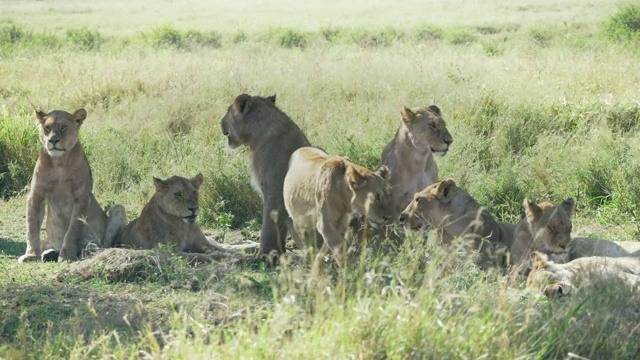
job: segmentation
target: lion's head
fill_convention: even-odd
[[[463,235],[477,226],[482,225],[480,221],[483,210],[473,197],[457,186],[451,178],[436,183],[415,194],[413,199],[407,206],[400,216],[399,221],[412,229],[417,230],[423,227],[433,227],[445,230],[454,237]]]
[[[532,269],[527,278],[527,287],[544,293],[547,297],[554,298],[558,298],[571,295],[573,287],[571,283],[571,279],[572,273],[563,267],[556,264],[548,258],[546,254],[536,251],[531,254],[532,262]]]
[[[251,125],[245,121],[245,116],[251,107],[255,107],[267,105],[275,108],[276,94],[267,97],[251,96],[247,94],[240,94],[228,108],[227,112],[221,121],[221,128],[223,135],[227,136],[228,142],[228,146],[233,149],[248,143],[252,132]]]
[[[199,213],[199,188],[203,181],[203,176],[201,173],[190,179],[177,176],[173,176],[166,180],[162,180],[154,177],[154,182],[156,189],[156,196],[158,197],[160,206],[165,212],[171,215],[180,217],[184,222],[191,223],[195,222]]]
[[[79,141],[79,129],[87,115],[86,109],[80,109],[72,114],[64,111],[52,111],[48,114],[41,111],[34,111],[33,115],[39,126],[40,139],[43,146],[49,155],[53,157],[63,156],[68,151],[72,149]]]
[[[401,110],[402,120],[408,131],[408,137],[415,148],[423,152],[431,151],[435,154],[445,156],[453,140],[452,136],[448,131],[439,108],[433,104],[428,107],[418,107],[411,109],[405,107]]]
[[[572,198],[568,198],[559,204],[549,201],[544,201],[538,204],[535,204],[527,198],[523,203],[526,215],[526,220],[534,240],[538,244],[537,248],[546,252],[553,253],[565,253],[571,239],[572,223],[572,218],[575,211],[575,203]]]
[[[353,207],[373,221],[379,223],[388,223],[393,219],[394,215],[391,196],[391,189],[388,181],[390,176],[390,171],[386,166],[382,166],[375,172],[369,170],[365,168],[349,162],[346,168],[346,176],[349,188],[353,191],[354,194],[351,200]]]

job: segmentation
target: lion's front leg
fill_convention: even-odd
[[[285,245],[287,234],[287,227],[286,223],[288,216],[283,200],[282,191],[277,194],[269,195],[265,193],[262,222],[260,237],[260,254],[267,255],[274,250],[279,254],[285,252]]]
[[[89,196],[84,196],[74,200],[72,212],[70,219],[69,226],[65,234],[58,261],[61,262],[78,260],[79,246],[85,221],[86,211],[89,205]]]
[[[27,234],[27,248],[25,254],[18,259],[19,263],[30,261],[36,261],[40,260],[41,252],[40,232],[45,213],[45,197],[35,190],[32,190],[27,199],[26,215]]]

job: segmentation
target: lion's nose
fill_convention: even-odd
[[[58,139],[49,139],[49,142],[53,144],[53,145],[57,144],[60,140]]]
[[[187,209],[191,211],[193,213],[191,214],[196,214],[197,210],[198,212],[198,207],[188,207]]]
[[[453,139],[447,139],[443,141],[448,145],[450,145],[453,141]]]
[[[406,216],[404,213],[400,215],[399,219],[398,219],[400,223],[404,223],[405,222],[407,217]]]

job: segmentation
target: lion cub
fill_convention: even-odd
[[[604,279],[620,278],[630,284],[640,284],[640,257],[623,257],[615,258],[595,256],[579,258],[565,264],[557,264],[549,260],[548,255],[538,252],[532,252],[533,264],[533,268],[529,274],[527,280],[527,287],[539,290],[547,296],[553,298],[558,298],[571,295],[576,281],[581,280],[589,280],[589,276],[597,276]]]
[[[304,147],[295,151],[291,156],[289,169],[285,178],[283,194],[286,208],[292,220],[292,235],[298,247],[305,248],[308,244],[315,248],[322,246],[316,258],[314,269],[320,269],[324,262],[324,255],[332,252],[339,266],[345,266],[346,247],[345,234],[352,216],[356,211],[379,223],[387,223],[395,216],[391,205],[391,191],[388,179],[390,175],[387,167],[383,166],[375,173],[342,157],[331,156],[322,150],[314,147]]]
[[[418,107],[411,109],[404,107],[401,111],[402,122],[397,131],[394,138],[384,149],[381,158],[381,164],[387,166],[391,172],[390,182],[392,189],[393,202],[396,209],[396,214],[400,213],[412,199],[413,195],[426,187],[438,181],[438,169],[434,159],[433,154],[445,156],[453,140],[447,129],[440,110],[437,106],[432,105],[428,107]]]
[[[199,189],[203,181],[203,176],[201,173],[191,179],[175,176],[163,180],[153,177],[156,192],[142,210],[140,217],[134,220],[126,226],[118,245],[138,249],[151,249],[162,243],[176,243],[179,254],[192,260],[208,262],[216,257],[224,257],[226,252],[233,249],[233,246],[223,246],[206,237],[196,222],[199,211]],[[241,246],[242,251],[249,248]]]
[[[27,242],[26,254],[19,258],[18,262],[41,260],[76,261],[83,250],[91,243],[99,247],[109,247],[126,223],[124,207],[115,204],[106,214],[97,202],[92,192],[93,181],[90,167],[79,140],[79,129],[87,115],[86,109],[80,109],[72,114],[64,111],[53,111],[48,114],[40,111],[34,111],[34,116],[38,124],[41,144],[40,153],[35,166],[26,208]],[[47,221],[46,226],[47,242],[41,244],[40,232],[45,213],[45,199],[47,206]]]

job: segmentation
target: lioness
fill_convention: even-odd
[[[494,249],[509,247],[515,226],[510,224],[495,221],[491,215],[470,195],[456,184],[451,178],[428,186],[423,190],[415,194],[413,199],[403,211],[399,218],[400,223],[415,230],[428,226],[439,230],[443,243],[450,244],[454,238],[462,238],[471,242],[476,249],[482,248],[483,252],[491,249],[482,246],[482,239],[488,239]],[[504,260],[499,258],[500,265],[504,267]]]
[[[425,225],[429,225],[442,231],[443,242],[448,243],[454,238],[459,237],[475,239],[486,238],[493,243],[501,243],[508,247],[511,254],[510,263],[519,264],[530,252],[535,250],[556,253],[565,251],[570,238],[571,224],[571,218],[574,206],[573,200],[569,198],[559,205],[546,201],[537,205],[525,199],[525,211],[528,216],[517,225],[495,221],[487,211],[470,195],[465,191],[457,186],[453,180],[449,179],[431,185],[415,195],[413,200],[402,213],[399,220],[413,229],[418,229]]]
[[[297,150],[292,154],[288,171],[284,180],[284,202],[293,224],[292,235],[298,247],[303,248],[309,245],[315,248],[322,245],[315,262],[314,269],[321,269],[325,256],[331,250],[339,266],[345,265],[346,246],[345,234],[352,216],[356,211],[379,223],[386,223],[393,219],[394,212],[391,206],[391,190],[388,182],[389,170],[383,165],[377,172],[373,172],[342,157],[332,156],[320,149],[312,147],[304,147]]]
[[[283,253],[287,232],[286,222],[288,217],[283,199],[283,186],[284,178],[287,172],[290,156],[298,148],[310,145],[308,140],[297,125],[283,112],[275,106],[275,95],[271,97],[262,97],[243,94],[236,98],[221,121],[221,128],[223,133],[227,138],[229,147],[236,148],[242,145],[247,145],[251,152],[251,167],[252,183],[258,192],[262,194],[264,200],[261,232],[260,237],[260,253],[268,254],[275,249],[278,253]]]
[[[140,217],[128,224],[118,242],[120,246],[138,249],[151,249],[162,243],[172,243],[177,245],[178,253],[186,258],[201,261],[207,261],[225,257],[228,250],[232,250],[233,246],[223,246],[205,236],[196,222],[199,211],[199,189],[203,181],[203,175],[199,174],[190,180],[176,175],[166,180],[153,178],[156,192],[142,210]]]
[[[80,128],[87,115],[86,109],[80,109],[72,114],[64,111],[52,111],[48,114],[41,111],[34,111],[33,115],[38,124],[41,147],[39,156],[35,166],[26,208],[27,242],[26,253],[17,260],[20,262],[41,260],[76,261],[82,250],[90,244],[100,247],[109,247],[126,223],[124,207],[115,204],[106,214],[96,200],[92,192],[93,181],[90,167],[78,137]],[[40,231],[45,213],[45,199],[47,203],[47,222],[46,226],[47,242],[40,243]]]
[[[640,242],[636,241],[612,241],[595,238],[573,238],[569,244],[568,247],[567,261],[573,260],[577,258],[594,256],[615,257],[636,256],[640,256]]]
[[[557,264],[549,260],[547,255],[539,252],[532,252],[533,268],[529,274],[527,280],[527,287],[539,290],[549,297],[554,298],[558,298],[571,295],[577,280],[588,280],[592,276],[596,276],[605,280],[617,277],[622,279],[629,284],[640,284],[640,257],[621,257],[617,258],[605,257],[587,257],[579,258],[565,264]]]
[[[510,247],[512,259],[514,263],[520,263],[528,258],[532,251],[539,251],[560,258],[566,255],[568,245],[571,240],[572,220],[575,210],[575,204],[572,198],[568,198],[559,204],[549,201],[543,201],[537,204],[534,203],[528,199],[525,199],[523,204],[526,216],[517,226],[513,242]]]
[[[411,109],[404,107],[401,111],[402,122],[397,131],[394,138],[384,149],[381,158],[381,164],[387,166],[391,172],[390,182],[396,211],[400,213],[407,205],[415,193],[438,181],[438,170],[433,154],[445,156],[453,140],[447,129],[440,110],[437,106],[432,105],[428,107],[418,107]]]

